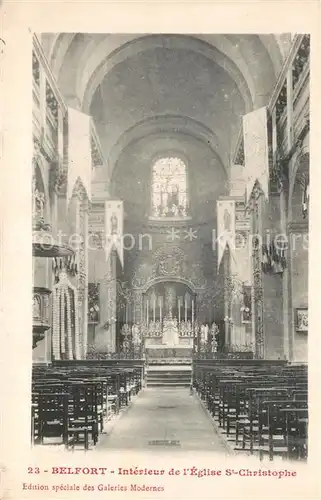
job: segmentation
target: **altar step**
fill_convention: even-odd
[[[146,375],[146,381],[147,387],[189,387],[191,382],[191,367],[184,367],[180,366],[171,365],[158,367],[153,366],[148,368]]]

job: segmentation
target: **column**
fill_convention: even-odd
[[[258,359],[264,359],[264,331],[263,308],[263,296],[262,273],[261,241],[262,233],[261,223],[263,197],[260,192],[254,192],[253,196],[252,221],[252,234],[254,240],[252,246],[253,283],[252,304],[252,326],[255,344],[255,357]]]
[[[227,250],[225,250],[225,255],[223,256],[224,262],[223,261],[224,271],[224,313],[225,321],[224,325],[225,331],[225,347],[228,348],[230,344],[231,340],[230,335],[230,329],[229,320],[226,319],[230,317],[230,309],[229,304],[230,296],[229,292],[230,282],[230,272],[229,261],[228,257]]]
[[[84,350],[83,325],[83,303],[84,295],[83,297],[82,276],[82,266],[81,243],[79,242],[81,235],[81,227],[80,216],[81,204],[80,200],[77,195],[74,197],[75,203],[75,230],[77,237],[77,245],[78,245],[76,254],[77,256],[77,263],[78,271],[77,282],[78,300],[78,304],[76,304],[76,321],[78,321],[79,336],[75,340],[76,348],[76,352],[83,354]],[[73,203],[73,198],[70,202]]]
[[[111,293],[110,297],[111,301],[111,320],[110,343],[110,348],[112,352],[116,352],[116,320],[118,320],[117,315],[116,317],[117,311],[117,300],[116,277],[116,267],[117,255],[115,250],[111,254],[111,273],[112,277],[110,293]]]
[[[134,289],[133,292],[133,309],[132,314],[133,322],[137,324],[139,323],[143,320],[141,308],[141,303],[142,293],[140,289]]]
[[[95,346],[102,352],[115,352],[116,346],[116,320],[118,319],[116,315],[116,257],[115,252],[112,251],[104,265],[105,272],[103,280],[101,284],[101,323],[100,327],[99,344]]]
[[[292,148],[293,138],[293,82],[292,65],[291,65],[289,70],[288,70],[286,82],[287,92],[287,126],[286,131],[287,137],[288,151]]]
[[[39,72],[40,86],[39,90],[40,96],[40,121],[41,131],[44,132],[46,128],[46,109],[47,105],[46,100],[46,78],[45,71],[41,63],[39,66]]]
[[[63,111],[59,105],[58,106],[58,113],[57,122],[58,120],[57,130],[58,142],[57,140],[58,152],[58,160],[59,162],[63,160],[64,152],[64,120]]]
[[[83,311],[84,309],[83,322],[83,353],[84,359],[86,359],[88,343],[88,319],[87,315],[88,311],[88,212],[89,208],[88,197],[83,202],[83,203],[81,208],[83,212],[83,225],[84,245],[83,250],[84,254],[83,258],[83,262],[84,270],[83,268],[84,278],[84,282],[83,284],[84,290]]]
[[[100,282],[100,323],[96,326],[95,333],[95,350],[98,352],[106,352],[110,350],[109,340],[110,334],[110,318],[109,297],[110,267],[110,256],[106,262],[106,257],[103,249],[98,251],[93,257],[97,259],[97,264],[95,267],[95,273],[94,279]]]

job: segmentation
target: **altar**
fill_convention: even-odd
[[[148,348],[158,349],[193,348],[193,340],[192,327],[190,323],[185,324],[184,322],[178,323],[177,319],[170,317],[165,317],[162,323],[158,321],[149,323],[145,337],[145,347]]]

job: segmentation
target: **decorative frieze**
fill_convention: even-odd
[[[285,83],[279,93],[276,103],[276,118],[277,122],[280,120],[287,105],[287,88],[286,83]]]
[[[262,269],[265,274],[282,274],[286,267],[286,250],[284,245],[283,247],[279,241],[272,240],[272,241],[269,245],[263,244],[262,247]]]
[[[50,161],[49,178],[49,190],[50,194],[65,194],[67,186],[67,169],[63,163],[62,159],[56,156],[56,159]]]
[[[46,81],[46,104],[52,116],[55,120],[55,125],[57,125],[58,113],[58,103],[55,95],[48,81]]]
[[[304,35],[296,55],[293,62],[293,75],[292,79],[293,89],[295,89],[296,85],[300,78],[300,76],[304,70],[305,67],[309,64],[310,52],[310,35]]]
[[[158,249],[153,256],[153,262],[150,266],[145,263],[141,264],[137,269],[134,274],[132,282],[134,288],[143,288],[148,282],[158,278],[162,278],[178,280],[183,280],[187,283],[191,283],[191,289],[196,288],[201,289],[206,288],[207,282],[203,274],[200,263],[193,263],[189,262],[188,257],[180,247],[167,245]]]
[[[33,78],[33,82],[38,88],[40,84],[40,65],[39,60],[34,51],[33,50],[32,57],[32,68]]]
[[[98,283],[88,283],[88,322],[98,324],[100,321],[100,284]]]

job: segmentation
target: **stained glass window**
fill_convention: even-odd
[[[153,166],[152,177],[152,216],[158,218],[169,217],[180,218],[188,216],[187,170],[185,164],[180,158],[174,157],[163,157],[156,161]]]

